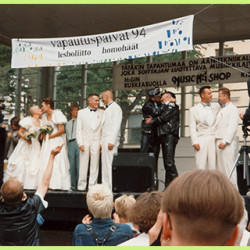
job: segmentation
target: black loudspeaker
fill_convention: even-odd
[[[149,191],[153,188],[154,180],[154,176],[155,160],[154,156],[147,153],[136,153],[130,152],[132,153],[119,153],[114,156],[112,167],[112,174],[113,192],[144,192]]]

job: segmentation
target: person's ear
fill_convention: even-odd
[[[239,233],[239,228],[237,225],[230,239],[226,244],[226,246],[234,246],[237,240]]]
[[[163,213],[163,223],[162,240],[161,245],[169,245],[169,241],[170,241],[172,235],[171,222],[170,223],[169,218],[167,213]]]
[[[25,192],[23,192],[22,201],[25,201],[27,198],[27,196]]]

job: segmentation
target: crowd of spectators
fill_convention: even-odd
[[[114,200],[113,194],[109,187],[102,184],[97,184],[91,187],[87,193],[86,199],[89,212],[76,227],[73,234],[72,245],[77,246],[147,246],[152,245],[175,246],[204,246],[249,245],[249,233],[247,229],[247,219],[244,206],[244,200],[235,187],[224,174],[216,170],[199,170],[195,169],[184,173],[171,182],[164,192],[154,191],[143,193],[135,199],[132,195],[122,195]],[[1,192],[0,217],[0,245],[41,245],[39,234],[39,227],[37,217],[41,211],[47,207],[46,201],[43,199],[47,191],[51,177],[55,156],[61,151],[62,145],[51,151],[49,161],[41,183],[33,197],[27,198],[20,181],[15,178],[11,178],[2,185]]]

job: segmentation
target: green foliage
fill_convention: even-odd
[[[0,44],[0,100],[5,101],[6,107],[6,111],[12,112],[12,109],[11,109],[13,105],[11,105],[14,101],[15,96],[14,93],[15,89],[14,70],[10,68],[11,56],[11,48]]]
[[[83,91],[86,97],[92,93],[100,94],[107,89],[112,89],[112,62],[107,62],[105,63],[88,65],[84,66],[80,65],[74,66],[65,66],[57,69],[56,78],[56,107],[62,110],[67,116],[69,113],[69,107],[73,104],[81,105],[83,102]],[[16,80],[15,71],[10,68],[11,48],[1,45],[0,46],[0,97],[7,95],[11,97],[10,103],[14,104]],[[122,142],[124,141],[124,137],[127,121],[132,112],[140,111],[142,106],[145,101],[145,90],[131,90],[129,91],[117,91],[118,95],[117,100],[123,110],[122,133]],[[36,92],[38,81],[37,69],[23,69],[22,86],[22,95],[26,97],[25,101],[29,104],[35,103],[37,94]],[[152,62],[174,61],[182,59],[182,52],[177,53],[152,56]],[[202,56],[197,45],[194,50],[187,52],[187,59],[198,58]],[[120,64],[129,63],[144,63],[148,61],[146,57],[130,60],[126,59],[119,62]],[[83,66],[87,71],[87,75],[86,79],[83,79]],[[84,81],[86,82],[84,92],[82,88]]]

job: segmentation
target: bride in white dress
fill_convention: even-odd
[[[59,146],[66,142],[66,137],[64,131],[64,125],[67,121],[67,120],[63,113],[59,110],[54,110],[54,101],[50,98],[46,98],[42,100],[42,112],[44,113],[42,117],[42,126],[48,125],[52,126],[52,134],[43,134],[43,140],[41,154],[41,166],[39,176],[41,181],[44,172],[47,165],[51,150],[58,146]],[[61,151],[55,158],[53,170],[49,188],[55,190],[70,190],[70,170],[68,157],[64,146]]]
[[[31,115],[22,119],[19,123],[21,127],[18,133],[20,139],[15,149],[9,158],[7,168],[4,174],[4,182],[10,177],[17,177],[19,181],[23,182],[24,189],[37,189],[38,185],[39,161],[41,148],[38,139],[40,127],[40,119],[42,115],[41,109],[37,105],[33,105],[29,110]],[[35,137],[32,137],[30,141],[25,138],[25,132],[35,132]]]

